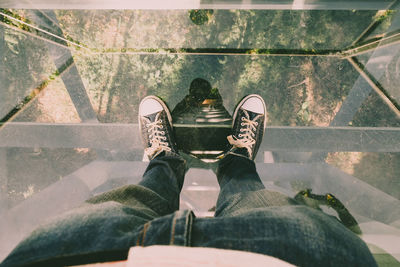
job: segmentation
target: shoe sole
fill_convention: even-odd
[[[265,115],[264,124],[263,133],[265,133],[266,126],[267,120],[267,113],[266,106],[265,102],[261,96],[257,94],[251,94],[242,98],[242,100],[236,105],[234,113],[232,117],[232,128],[233,128],[236,116],[238,111],[245,101],[249,99],[251,97],[256,97],[260,99],[262,101],[264,110],[264,117]]]

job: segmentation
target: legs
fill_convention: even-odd
[[[266,124],[266,108],[263,99],[257,95],[249,95],[242,99],[237,106],[234,112],[233,116],[232,135],[227,137],[231,147],[224,158],[220,162],[217,174],[221,190],[218,202],[219,203],[228,197],[239,192],[262,190],[264,187],[256,171],[254,160],[262,140]]]
[[[239,193],[247,193],[265,189],[256,171],[254,159],[262,140],[266,124],[266,110],[264,100],[259,95],[249,95],[239,102],[234,112],[232,130],[232,135],[227,138],[231,146],[226,156],[220,163],[217,174],[221,190],[217,205],[216,215],[222,214],[226,207],[233,205],[231,198]],[[172,119],[168,109],[162,100],[153,96],[149,96],[142,100],[139,110],[139,119],[142,136],[145,146],[145,153],[151,161],[139,185],[145,187],[155,193],[159,199],[160,207],[164,202],[163,214],[177,210],[179,206],[179,196],[184,178],[184,163],[177,153],[177,149],[172,130]],[[250,209],[253,201],[246,204]]]
[[[172,127],[172,118],[168,108],[162,100],[154,96],[148,96],[141,101],[139,108],[139,123],[145,150],[145,155],[151,160],[143,176],[143,180],[138,185],[143,186],[157,195],[158,197],[146,200],[157,206],[156,209],[161,211],[161,216],[173,212],[179,208],[179,196],[183,185],[185,170],[185,162],[177,153],[177,149]]]
[[[255,164],[253,161],[234,155],[229,155],[222,160],[221,159],[217,172],[217,176],[220,187],[220,192],[217,203],[215,217],[230,216],[243,214],[258,208],[263,208],[275,206],[297,205],[296,201],[278,192],[270,191],[265,188],[256,171]]]
[[[148,188],[167,204],[166,211],[173,212],[179,208],[179,196],[184,178],[184,164],[177,153],[177,149],[172,129],[172,119],[168,109],[162,100],[154,96],[148,96],[142,100],[139,109],[139,123],[145,147],[145,153],[151,161],[139,185]],[[242,99],[237,106],[233,115],[232,135],[227,138],[231,146],[226,156],[220,163],[217,175],[221,190],[217,205],[217,214],[224,208],[230,197],[240,192],[250,192],[265,189],[255,169],[254,159],[262,140],[266,124],[266,108],[263,99],[257,95],[249,95]]]
[[[151,190],[168,203],[168,207],[166,210],[166,214],[171,213],[179,209],[179,196],[183,185],[185,172],[185,163],[183,159],[177,155],[170,153],[165,153],[158,156],[150,162],[143,176],[143,180],[138,184]]]
[[[235,194],[242,192],[255,191],[260,190],[265,188],[258,175],[256,171],[255,164],[254,162],[246,158],[229,154],[225,158],[220,161],[217,173],[218,182],[221,188],[217,203],[217,210],[227,199]]]
[[[261,143],[266,124],[266,108],[263,99],[257,95],[248,95],[240,101],[235,110],[233,117],[232,135],[227,137],[231,147],[225,158],[221,160],[217,172],[218,181],[221,189],[217,204],[215,216],[230,216],[249,211],[249,210],[262,207],[287,205],[294,204],[294,201],[279,193],[266,190],[256,171],[254,159]]]
[[[266,123],[266,108],[263,99],[257,95],[248,95],[240,101],[235,109],[233,116],[232,135],[228,136],[228,141],[232,145],[225,158],[221,159],[217,172],[218,183],[221,189],[217,203],[216,216],[220,215],[222,211],[227,204],[228,199],[234,195],[241,192],[250,192],[265,189],[256,171],[255,165],[253,161],[260,146],[265,129]]]

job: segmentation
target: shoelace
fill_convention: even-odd
[[[167,140],[167,137],[165,136],[165,132],[160,129],[163,129],[162,120],[158,117],[162,114],[160,113],[158,114],[157,114],[154,122],[151,122],[149,119],[145,118],[147,121],[146,125],[147,129],[147,132],[150,133],[149,137],[151,145],[151,146],[145,149],[145,154],[149,157],[151,157],[156,153],[160,151],[171,151],[171,149],[168,145],[168,142],[163,142]]]
[[[254,139],[255,135],[254,131],[258,130],[257,129],[258,123],[256,120],[262,115],[258,115],[252,120],[250,120],[249,116],[246,110],[243,110],[246,116],[247,117],[241,117],[241,126],[240,132],[244,132],[242,133],[241,133],[237,136],[231,135],[227,137],[228,141],[233,147],[240,148],[246,148],[248,152],[250,158],[252,158],[253,151],[251,147],[255,144],[256,140]]]

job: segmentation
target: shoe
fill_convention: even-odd
[[[247,158],[254,161],[264,134],[266,126],[266,106],[264,101],[261,96],[254,94],[245,97],[240,101],[235,110],[233,115],[232,130],[232,135],[228,136],[227,138],[230,145],[230,149],[227,153]]]
[[[144,145],[144,151],[145,157],[147,156],[149,160],[153,159],[163,151],[177,153],[177,147],[174,136],[172,124],[172,118],[169,110],[165,103],[159,98],[155,96],[146,96],[141,102],[139,106],[139,127]]]

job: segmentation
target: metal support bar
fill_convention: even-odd
[[[5,46],[5,33],[4,26],[3,28],[0,24],[0,81],[2,81],[0,85],[0,90],[3,91],[4,83],[6,75],[6,64],[4,56]],[[4,107],[0,107],[0,119],[4,116],[3,112],[7,112],[5,108]]]
[[[380,25],[381,25],[384,20],[382,16],[379,16],[378,18],[379,12],[382,10],[378,10],[380,11],[377,11],[374,21],[361,33],[359,37],[354,40],[351,46],[355,46],[360,42],[369,36],[371,32],[372,32]],[[395,1],[388,5],[387,10],[391,10],[397,8],[395,7],[399,2],[400,1]]]
[[[81,120],[85,122],[97,122],[97,117],[94,111],[82,80],[77,68],[73,61],[73,58],[70,50],[51,43],[46,43],[49,49],[49,53],[55,64],[58,70],[64,70],[61,75],[61,77],[73,103]],[[46,10],[45,14],[40,11],[35,10],[31,14],[34,21],[39,25],[48,24],[48,28],[52,29],[57,36],[63,36],[63,33],[57,22],[57,19],[54,11]],[[73,63],[65,70],[65,63],[71,61]],[[50,16],[52,20],[48,19]]]
[[[11,122],[4,125],[0,131],[0,147],[38,147],[61,148],[75,148],[80,147],[102,149],[113,149],[122,151],[137,150],[143,149],[137,124],[100,124],[94,123],[72,124],[31,123],[19,122]],[[268,127],[259,151],[323,152],[345,151],[394,152],[400,152],[400,128],[363,127]]]
[[[8,209],[8,198],[7,200],[8,192],[8,176],[7,155],[7,148],[0,148],[0,214],[2,214],[4,210]]]
[[[398,152],[400,148],[400,130],[399,128],[347,127],[267,127],[266,133],[261,146],[260,150],[273,151],[308,152],[330,152],[339,151],[380,152]]]
[[[350,48],[341,52],[342,57],[344,58],[348,58],[360,55],[374,50],[378,48],[378,47],[381,48],[400,43],[400,33],[396,33],[376,40],[371,40],[371,41],[356,47],[352,48]]]
[[[130,150],[142,148],[138,127],[136,124],[99,124],[95,123],[73,124],[28,123],[9,122],[11,123],[4,124],[0,131],[0,147],[33,147],[74,148],[78,147],[85,148],[109,149]]]
[[[400,111],[397,107],[395,102],[386,95],[373,80],[373,79],[369,73],[368,73],[363,69],[359,66],[354,58],[348,58],[348,60],[353,66],[360,74],[371,87],[381,98],[397,116],[398,117],[400,118]]]

